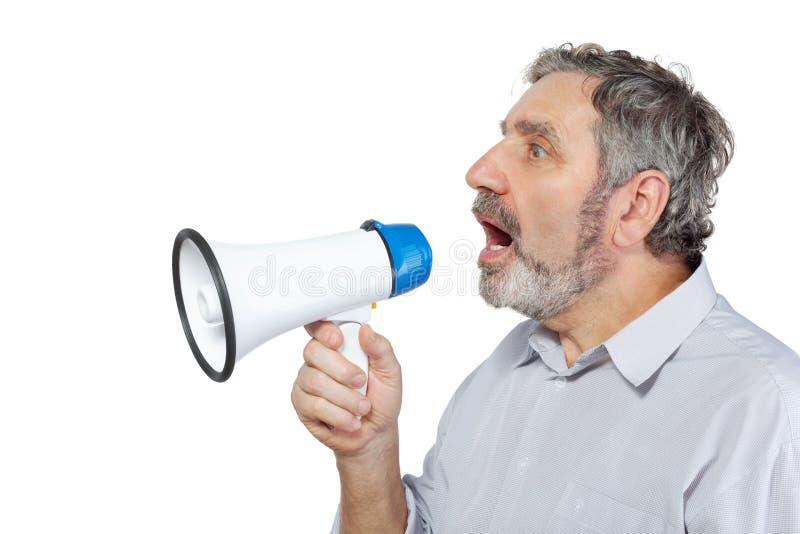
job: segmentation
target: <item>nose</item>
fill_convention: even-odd
[[[506,175],[500,164],[497,152],[498,147],[495,146],[474,163],[468,171],[466,175],[466,182],[472,188],[478,190],[489,190],[499,195],[503,195],[507,192],[508,182]]]

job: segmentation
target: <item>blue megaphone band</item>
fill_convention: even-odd
[[[410,291],[426,282],[430,275],[432,264],[432,252],[429,244],[422,232],[414,224],[384,224],[371,219],[362,223],[361,228],[368,231],[377,231],[382,239],[388,251],[393,273],[392,290],[390,298]]]

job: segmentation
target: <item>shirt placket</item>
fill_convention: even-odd
[[[522,489],[529,477],[536,476],[541,466],[536,465],[539,460],[536,455],[541,438],[541,426],[543,421],[552,421],[557,424],[559,405],[564,402],[564,398],[567,393],[568,377],[559,375],[540,363],[537,371],[534,365],[525,371],[531,373],[533,380],[529,387],[536,387],[539,392],[531,408],[525,411],[528,415],[518,429],[508,429],[508,431],[517,431],[523,433],[508,464],[508,470],[505,476],[490,524],[490,532],[511,532],[519,528],[514,523],[514,512],[519,505]]]
[[[541,461],[537,456],[542,437],[540,434],[542,426],[557,425],[564,423],[560,412],[569,401],[570,389],[575,386],[573,376],[599,360],[607,358],[607,352],[604,347],[600,346],[583,354],[572,368],[567,368],[561,346],[547,348],[551,353],[546,355],[551,362],[563,361],[563,365],[554,370],[544,358],[539,358],[539,378],[533,383],[540,391],[532,408],[528,411],[529,415],[520,429],[522,436],[511,459],[493,515],[490,532],[512,532],[519,528],[514,522],[515,509],[520,506],[520,499],[526,498],[521,492],[530,476],[541,478],[543,484],[547,478],[545,466],[536,465]],[[530,366],[528,371],[533,373],[537,366]]]

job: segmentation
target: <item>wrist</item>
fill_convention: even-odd
[[[339,452],[335,454],[337,465],[341,475],[346,471],[362,472],[366,469],[373,473],[377,467],[385,469],[396,464],[399,473],[399,432],[396,425],[391,428],[377,435],[361,449],[351,452]]]
[[[400,533],[405,531],[407,523],[407,504],[399,463],[399,445],[398,434],[396,430],[377,436],[366,447],[354,454],[337,454],[337,466],[340,477],[341,531],[357,533],[392,532]]]

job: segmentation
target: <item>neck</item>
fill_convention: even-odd
[[[692,271],[682,260],[672,257],[655,258],[648,253],[630,257],[620,258],[613,270],[596,286],[590,290],[568,309],[558,315],[542,321],[545,326],[559,334],[568,367],[572,367],[581,354],[607,340],[629,323],[638,317],[690,277]]]

